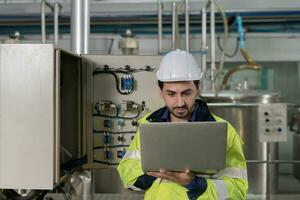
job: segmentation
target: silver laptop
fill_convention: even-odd
[[[153,171],[159,171],[159,169],[163,169],[173,171],[184,171],[186,168],[196,173],[207,174],[213,174],[225,168],[226,149],[227,139],[227,123],[223,122],[203,122],[163,123],[156,123],[140,124],[141,157],[142,168],[144,172]]]

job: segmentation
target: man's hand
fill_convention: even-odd
[[[183,172],[177,172],[167,171],[162,169],[158,172],[148,172],[147,174],[155,177],[164,179],[175,182],[181,185],[186,185],[188,184],[194,179],[195,175],[189,170],[187,170]]]

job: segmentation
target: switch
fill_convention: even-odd
[[[117,151],[117,157],[119,158],[123,158],[126,153],[126,151],[124,150],[119,150],[121,151]]]
[[[105,150],[104,151],[104,156],[106,160],[111,160],[113,156],[112,153],[113,152],[108,149],[107,149]]]
[[[102,122],[104,123],[104,127],[110,129],[112,128],[112,120],[108,119],[106,119]]]
[[[267,116],[270,114],[268,112],[264,112],[264,115]]]

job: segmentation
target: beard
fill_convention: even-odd
[[[175,117],[179,119],[188,119],[191,115],[194,109],[194,105],[191,107],[189,107],[186,105],[179,107],[168,108],[171,114]]]

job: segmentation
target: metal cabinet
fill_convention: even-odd
[[[80,58],[76,56],[57,48],[51,44],[4,44],[0,46],[0,188],[9,189],[52,189],[62,176],[61,165],[80,156],[80,147],[82,130],[81,121],[81,73]]]

